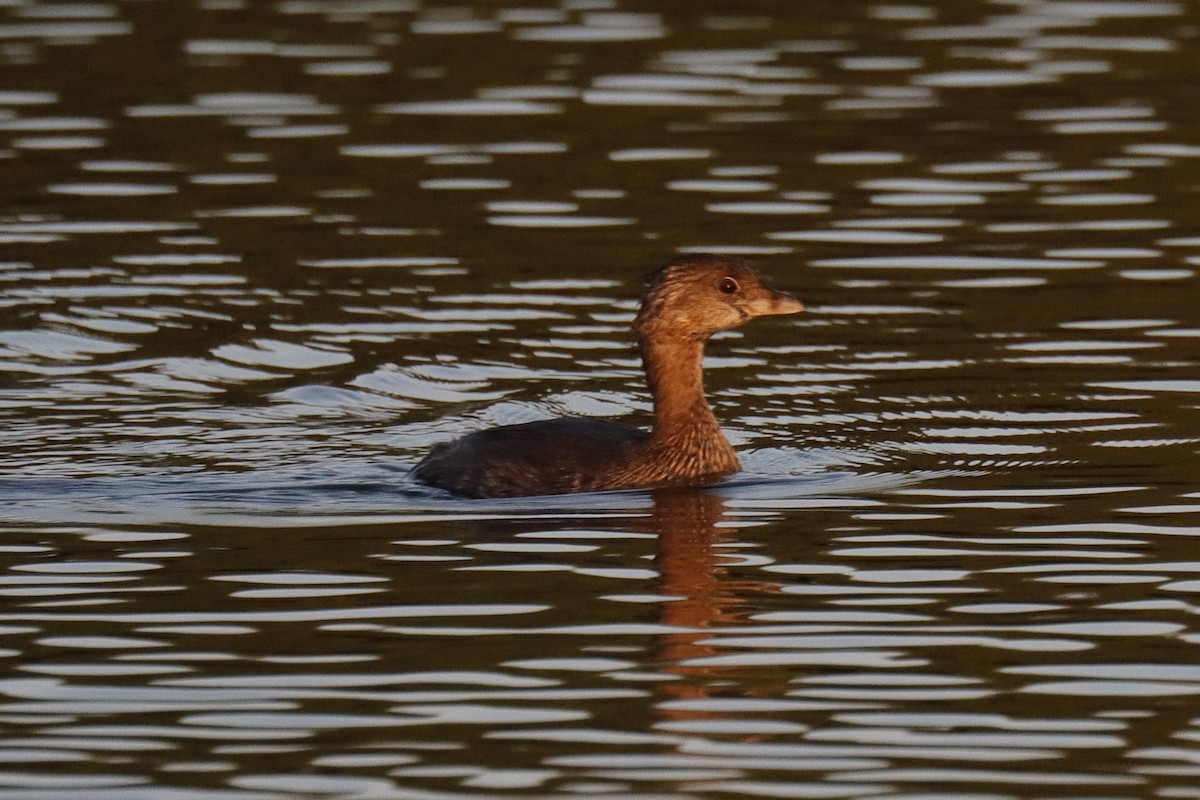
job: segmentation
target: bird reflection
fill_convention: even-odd
[[[663,594],[679,599],[664,604],[663,623],[686,628],[704,628],[725,620],[727,613],[726,606],[738,604],[737,599],[721,584],[717,552],[720,541],[717,524],[726,513],[723,498],[708,492],[679,490],[655,492],[651,526],[653,531],[659,535],[655,563],[661,576],[660,585]],[[676,642],[671,645],[671,660],[690,657],[698,646],[687,642]]]
[[[657,640],[653,656],[663,670],[677,679],[663,683],[661,691],[678,699],[695,699],[709,696],[708,680],[719,668],[689,662],[716,654],[716,649],[703,643],[714,635],[712,629],[737,622],[747,613],[738,610],[747,604],[749,597],[772,592],[775,585],[761,582],[727,580],[727,566],[739,560],[722,554],[722,545],[730,541],[722,532],[731,529],[718,524],[727,519],[727,509],[723,498],[713,492],[689,490],[662,490],[654,493],[654,506],[650,523],[659,539],[655,560],[660,576],[660,590],[669,600],[661,604],[661,623],[677,630],[663,635]],[[662,710],[663,717],[671,718],[696,718],[696,714]]]

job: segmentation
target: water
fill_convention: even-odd
[[[1200,798],[1197,404],[1200,149],[1195,116],[1200,12],[1185,1],[697,4],[659,0],[458,3],[352,0],[0,2],[0,453],[0,657],[0,798],[629,797],[956,798]],[[744,254],[811,309],[802,317],[761,320],[710,345],[708,393],[748,469],[713,489],[466,502],[407,483],[404,473],[433,444],[484,426],[573,414],[646,422],[650,408],[628,332],[643,274],[679,251]]]

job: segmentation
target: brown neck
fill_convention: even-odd
[[[674,338],[667,340],[642,338],[639,343],[642,358],[654,404],[655,414],[654,439],[676,438],[681,435],[690,438],[698,433],[712,430],[720,436],[718,423],[705,397],[702,377],[704,342],[683,338]]]

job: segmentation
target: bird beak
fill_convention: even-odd
[[[748,309],[752,316],[789,315],[805,311],[804,305],[792,296],[768,288],[761,296],[755,298],[748,303]]]

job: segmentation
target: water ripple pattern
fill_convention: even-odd
[[[1113,2],[687,4],[660,0],[471,1],[413,0],[110,0],[94,3],[0,0],[0,510],[0,799],[283,798],[747,797],[1014,800],[1198,798],[1200,442],[1196,95],[1200,6],[1177,0]],[[466,502],[411,484],[406,472],[432,445],[484,427],[574,414],[650,425],[652,409],[629,328],[646,273],[677,253],[747,256],[810,310],[719,336],[709,346],[705,385],[746,471],[711,489]]]

